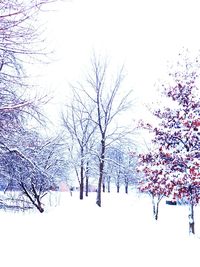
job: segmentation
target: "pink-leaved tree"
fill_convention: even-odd
[[[153,217],[158,221],[159,207],[160,202],[164,196],[169,196],[172,192],[173,188],[173,184],[171,180],[169,178],[169,169],[167,172],[167,166],[163,169],[164,159],[165,155],[159,150],[157,151],[153,149],[153,150],[145,154],[141,154],[139,155],[138,166],[138,171],[142,173],[139,184],[139,190],[142,192],[147,193],[151,196],[152,200],[153,210]]]
[[[200,94],[198,86],[199,80],[199,61],[198,57],[191,59],[188,51],[184,51],[180,56],[175,72],[170,73],[170,81],[168,85],[162,85],[163,102],[166,96],[166,104],[152,112],[158,120],[157,128],[148,124],[142,123],[142,127],[148,129],[153,135],[152,143],[154,148],[147,153],[140,156],[140,170],[143,174],[140,185],[140,190],[151,193],[153,197],[157,197],[158,201],[164,196],[170,196],[175,200],[183,201],[189,205],[189,233],[195,234],[194,206],[200,202],[200,100]]]

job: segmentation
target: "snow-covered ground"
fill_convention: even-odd
[[[166,205],[164,201],[161,203],[159,221],[155,222],[152,218],[152,213],[151,200],[146,197],[137,196],[132,193],[128,195],[115,193],[109,194],[105,193],[102,197],[102,206],[100,209],[95,203],[96,193],[91,193],[88,198],[82,201],[78,200],[78,194],[74,193],[72,197],[67,193],[62,193],[57,197],[58,206],[52,205],[57,202],[51,198],[52,206],[49,210],[42,214],[31,211],[25,213],[0,211],[0,224],[1,228],[0,247],[0,265],[6,267],[30,267],[34,266],[43,267],[62,267],[66,266],[71,267],[80,266],[84,267],[115,266],[131,267],[148,266],[200,266],[199,252],[200,244],[200,239],[198,238],[200,231],[200,211],[198,207],[196,210],[196,230],[197,234],[194,238],[188,235],[187,207]]]

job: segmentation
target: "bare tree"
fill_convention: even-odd
[[[80,187],[80,199],[83,199],[85,185],[84,181],[86,177],[86,192],[88,192],[89,166],[89,157],[92,144],[91,139],[92,139],[96,129],[96,125],[91,121],[92,114],[94,110],[94,106],[88,106],[86,102],[81,97],[78,93],[75,87],[72,87],[73,93],[73,98],[70,105],[66,105],[66,110],[62,114],[62,121],[70,139],[68,139],[71,145],[68,146],[71,157],[79,183]]]
[[[32,87],[29,88],[25,78],[26,78],[24,66],[24,61],[30,61],[30,57],[38,57],[43,55],[46,53],[41,48],[40,32],[38,30],[39,26],[37,22],[38,15],[44,6],[48,3],[53,2],[53,0],[33,0],[29,1],[21,0],[12,1],[6,0],[2,0],[0,6],[0,124],[1,128],[0,132],[5,136],[5,132],[21,129],[24,119],[28,114],[32,116],[40,115],[37,107],[39,102],[43,102],[44,98],[39,99],[35,97],[29,98],[31,92],[32,95]],[[41,119],[37,116],[39,120]]]
[[[92,113],[91,120],[98,128],[99,145],[97,146],[99,149],[98,155],[99,163],[99,174],[98,183],[96,204],[101,207],[101,197],[102,185],[104,173],[105,155],[107,147],[113,142],[121,138],[127,134],[127,130],[118,125],[117,119],[119,119],[120,115],[130,107],[130,92],[124,95],[120,90],[124,76],[122,67],[116,77],[109,76],[109,72],[107,60],[103,60],[102,58],[98,58],[94,55],[91,61],[91,71],[88,73],[85,85],[79,85],[84,99],[87,99],[87,105],[91,105],[94,106],[94,112]]]
[[[103,185],[103,191],[105,191],[104,187],[106,187],[105,183],[106,184],[107,182],[108,192],[110,192],[110,185],[111,183],[115,184],[118,194],[122,185],[125,187],[125,193],[127,193],[128,195],[129,185],[134,185],[137,183],[136,172],[136,163],[137,157],[135,152],[134,151],[136,150],[135,146],[132,141],[133,140],[126,139],[130,141],[120,140],[119,140],[107,148],[105,159],[105,165]]]
[[[120,147],[120,150],[122,154],[121,158],[122,158],[121,166],[120,171],[121,169],[121,178],[120,182],[124,185],[125,192],[127,195],[129,191],[129,187],[131,186],[135,188],[138,183],[137,163],[138,159],[135,144],[132,144],[132,147],[131,144],[131,139],[128,145],[124,144]]]
[[[37,22],[38,15],[41,11],[43,6],[54,1],[48,0],[47,1],[41,0],[38,1],[34,0],[29,1],[21,0],[12,1],[2,0],[0,6],[0,145],[0,161],[1,167],[4,166],[3,162],[7,164],[6,166],[11,168],[4,169],[4,172],[11,175],[12,171],[15,169],[21,178],[21,171],[23,168],[25,174],[25,167],[28,175],[30,171],[36,168],[38,170],[34,173],[35,185],[37,184],[39,178],[46,177],[44,174],[40,173],[38,169],[31,163],[31,159],[24,154],[23,147],[17,147],[17,141],[14,148],[13,141],[16,141],[19,136],[23,138],[23,134],[29,122],[32,117],[41,122],[41,116],[40,105],[45,103],[45,99],[42,97],[38,98],[33,96],[32,87],[29,87],[26,81],[26,77],[24,63],[29,61],[33,56],[38,57],[44,55],[45,53],[41,48],[40,32],[38,31],[39,25]],[[10,164],[13,163],[13,168]],[[37,192],[36,199],[38,197]]]
[[[10,141],[10,148],[1,142],[1,150],[4,153],[0,153],[0,168],[1,174],[4,178],[4,192],[12,190],[17,190],[21,196],[25,196],[40,212],[44,211],[42,199],[51,190],[57,190],[59,181],[62,180],[62,176],[66,173],[67,163],[63,156],[63,149],[64,145],[60,137],[50,138],[45,138],[36,132],[31,131],[27,131],[15,138],[12,143]]]
[[[6,151],[1,159],[1,172],[5,178],[9,179],[9,182],[7,188],[10,189],[20,190],[40,212],[44,211],[41,200],[46,194],[46,191],[49,190],[49,180],[44,172],[38,168],[38,166],[34,163],[27,157],[15,148],[16,149],[9,149],[7,146]]]
[[[110,147],[107,150],[105,161],[107,175],[108,177],[112,177],[112,181],[115,185],[117,189],[117,193],[121,192],[120,191],[120,188],[123,182],[124,172],[124,154],[122,150],[123,149],[120,149],[119,145],[115,145],[115,147],[113,143],[112,147]]]
[[[24,67],[25,63],[32,61],[33,58],[38,60],[48,53],[42,38],[42,31],[41,26],[38,21],[38,15],[42,12],[43,8],[47,4],[56,1],[54,0],[29,0],[31,1],[19,0],[2,0],[0,6],[0,77],[1,79],[0,88],[4,90],[13,91],[9,88],[17,88],[19,95],[25,95],[24,86],[27,85],[25,80],[26,76]]]

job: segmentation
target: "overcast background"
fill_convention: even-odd
[[[46,24],[46,40],[49,47],[55,51],[52,63],[35,68],[34,73],[39,74],[40,78],[37,80],[46,91],[53,92],[55,97],[51,106],[52,118],[55,117],[70,89],[68,83],[83,79],[84,74],[89,66],[90,58],[93,50],[98,54],[104,55],[109,57],[112,63],[119,67],[124,63],[127,76],[125,85],[127,90],[134,89],[135,96],[140,103],[145,103],[155,98],[155,83],[167,73],[167,63],[174,61],[183,47],[188,48],[192,51],[197,51],[200,47],[200,22],[199,9],[200,5],[198,0],[170,0],[166,1],[162,0],[73,0],[67,0],[53,5],[49,8],[56,11],[41,14],[41,22]]]

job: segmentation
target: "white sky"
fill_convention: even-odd
[[[47,88],[51,90],[55,90],[56,98],[54,102],[63,102],[63,94],[67,95],[69,89],[68,82],[73,82],[81,79],[84,71],[88,72],[89,60],[93,50],[100,54],[109,56],[112,63],[116,63],[116,66],[121,66],[124,62],[127,74],[126,83],[128,89],[134,89],[137,95],[144,102],[150,98],[154,98],[154,83],[166,73],[167,61],[175,60],[182,47],[189,48],[191,51],[200,49],[200,18],[199,14],[200,2],[197,0],[170,0],[166,1],[155,0],[67,0],[54,6],[58,11],[46,14],[48,39],[52,47],[56,53],[57,61],[50,65],[40,68],[40,73],[44,74],[43,80]]]

